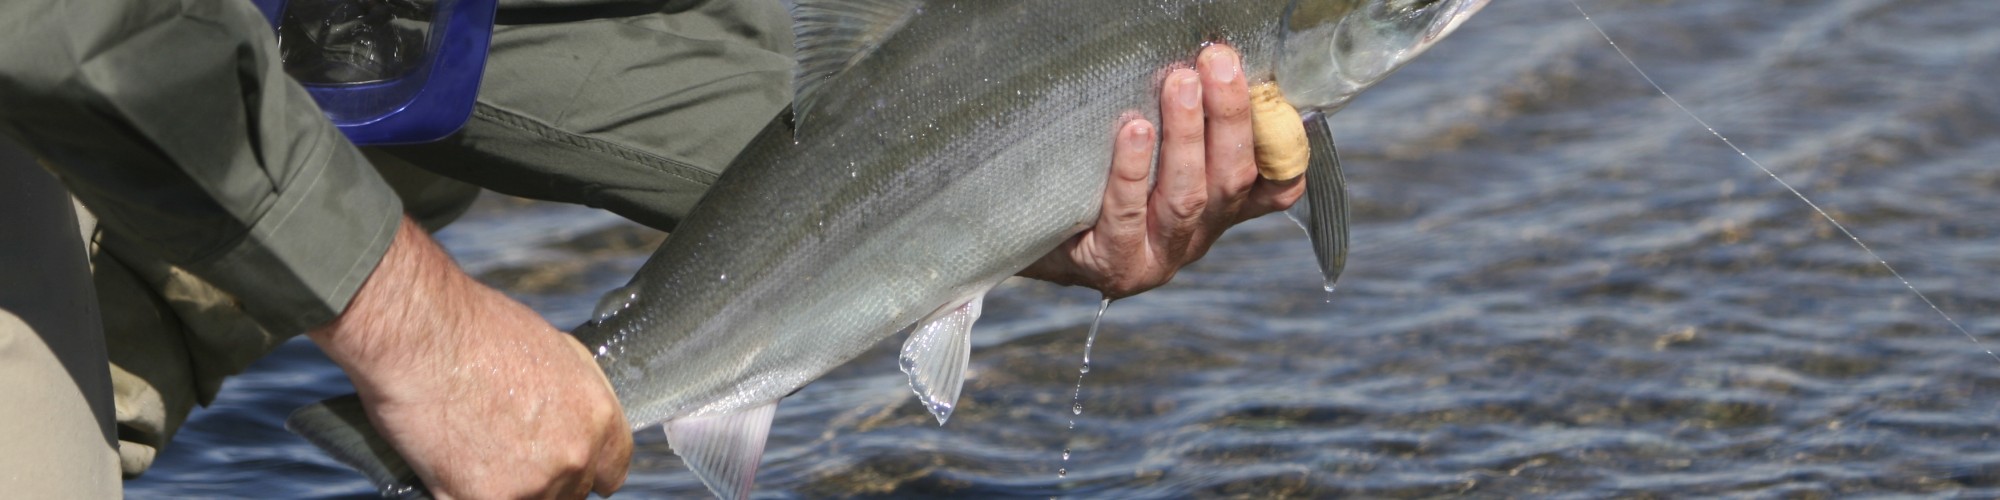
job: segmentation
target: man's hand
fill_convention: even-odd
[[[593,491],[607,496],[622,486],[630,461],[632,435],[610,386],[586,349],[524,306],[467,276],[415,223],[405,217],[387,253],[338,319],[308,333],[352,378],[376,428],[407,459],[433,493],[442,498],[580,498]]]
[[[1149,187],[1150,165],[1156,142],[1152,125],[1142,119],[1132,119],[1119,130],[1102,210],[1094,227],[1074,237],[1020,273],[1027,277],[1096,288],[1112,299],[1133,295],[1167,283],[1183,265],[1201,258],[1226,229],[1243,221],[1290,207],[1304,192],[1303,177],[1280,183],[1260,178],[1254,161],[1252,122],[1248,87],[1235,50],[1215,44],[1201,52],[1195,69],[1175,69],[1166,76],[1161,94],[1160,113],[1163,124],[1159,154],[1158,180]]]

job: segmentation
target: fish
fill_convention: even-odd
[[[1307,124],[1312,151],[1304,205],[1291,212],[1307,230],[1329,289],[1346,259],[1345,189],[1325,119],[1459,27],[1489,0],[799,0],[793,5],[798,63],[793,107],[759,133],[627,284],[604,295],[592,320],[571,332],[594,353],[635,430],[660,425],[671,448],[718,498],[745,498],[751,491],[777,402],[897,332],[911,331],[898,359],[920,401],[943,425],[956,405],[970,353],[970,333],[987,291],[1094,223],[1108,178],[1114,131],[1134,111],[1155,122],[1164,68],[1188,64],[1207,43],[1228,43],[1241,54],[1243,74],[1251,83],[1276,82]],[[386,495],[422,496],[414,474],[370,428],[357,398],[346,396],[296,411],[287,427],[370,476]]]

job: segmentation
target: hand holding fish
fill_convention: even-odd
[[[352,379],[376,428],[409,462],[433,494],[440,498],[579,498],[593,491],[607,496],[621,486],[630,463],[632,437],[612,389],[581,343],[551,326],[531,310],[465,275],[413,222],[405,218],[388,252],[338,320],[307,333]]]
[[[1156,141],[1154,126],[1142,119],[1131,119],[1118,130],[1110,179],[1104,195],[1103,208],[1094,226],[1069,240],[1021,272],[1021,276],[1098,289],[1111,298],[1127,297],[1165,284],[1183,266],[1201,258],[1226,229],[1241,222],[1290,207],[1305,191],[1300,177],[1278,182],[1260,177],[1254,153],[1250,94],[1236,51],[1220,43],[1201,51],[1196,68],[1173,70],[1164,80],[1159,106],[1164,140]],[[1156,143],[1159,148],[1158,182],[1148,182],[1154,173],[1151,163]]]

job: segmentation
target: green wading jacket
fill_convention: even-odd
[[[337,317],[385,251],[403,204],[358,150],[329,123],[299,85],[284,75],[270,27],[250,2],[240,0],[8,0],[0,3],[0,132],[40,158],[99,219],[107,231],[234,294],[243,310],[272,333],[288,337]],[[504,1],[477,109],[464,131],[442,142],[384,150],[433,171],[510,194],[604,207],[646,224],[668,230],[751,136],[788,104],[791,33],[778,1],[645,1],[641,2]]]

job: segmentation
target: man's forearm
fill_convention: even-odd
[[[347,371],[357,386],[372,388],[385,385],[381,366],[411,363],[435,363],[448,366],[456,364],[448,350],[424,349],[426,332],[439,332],[457,316],[468,313],[464,289],[479,286],[462,272],[451,258],[412,220],[403,218],[384,254],[340,315],[332,321],[308,331],[307,335]]]

